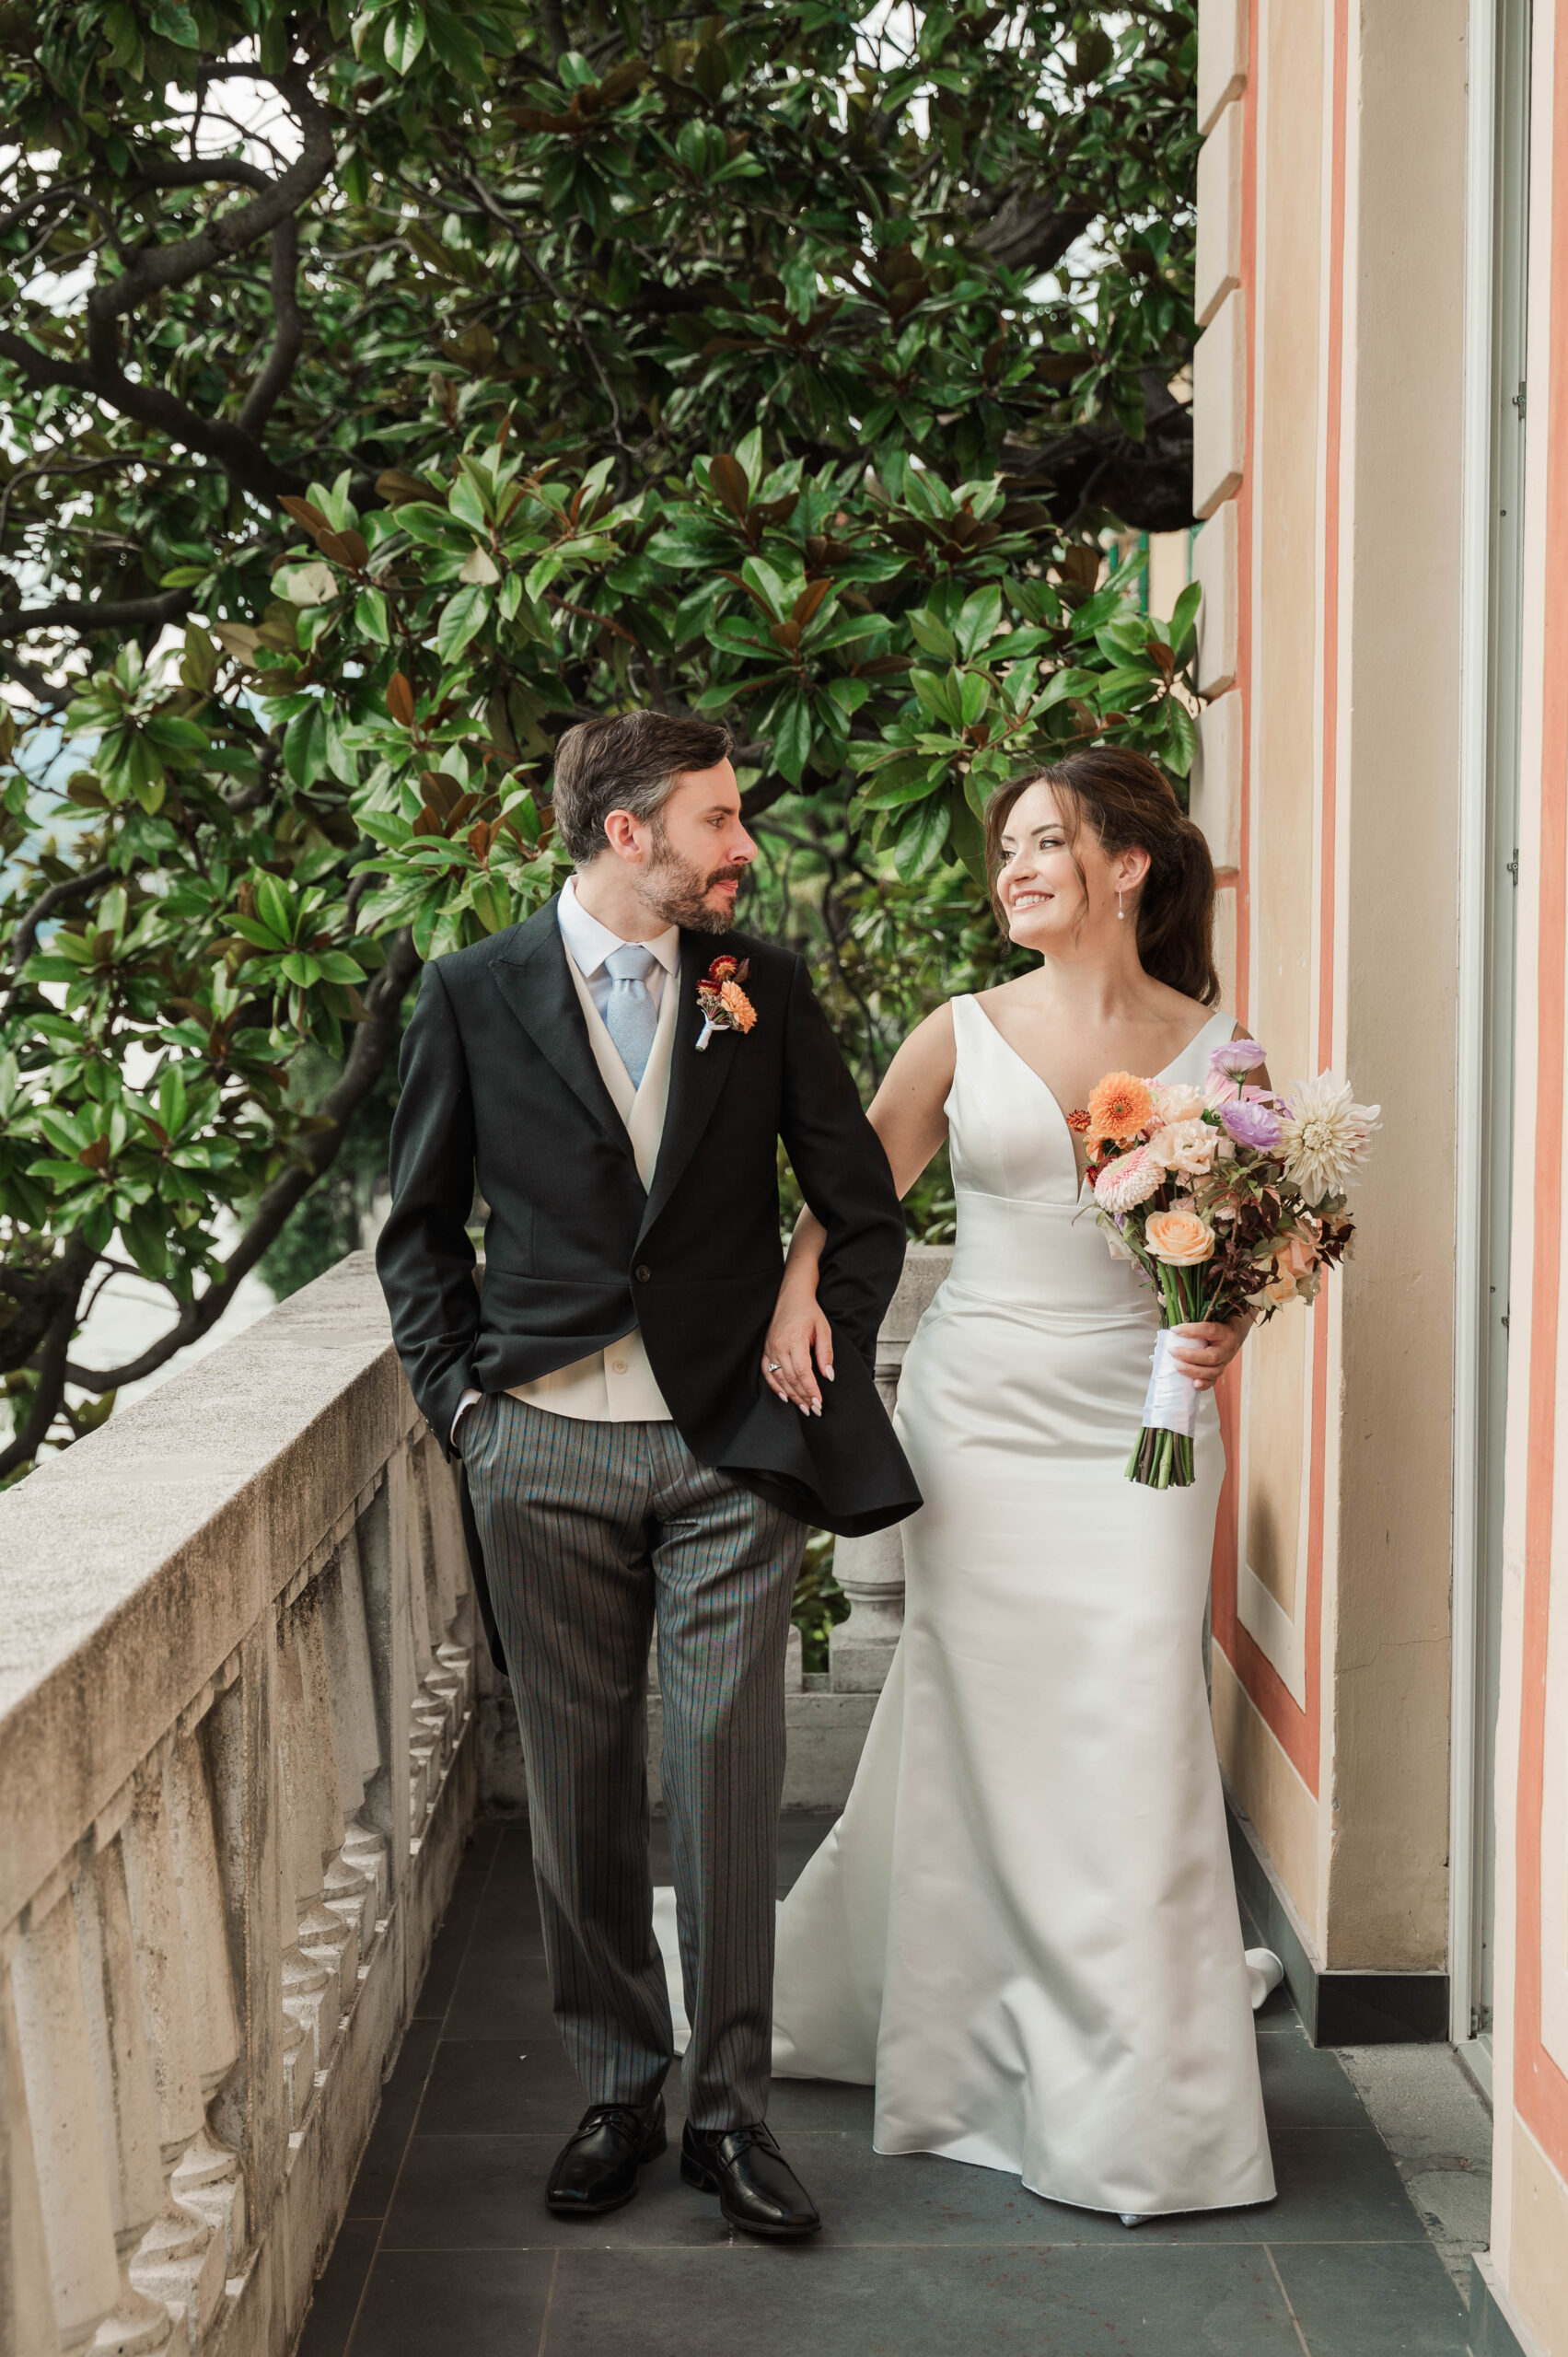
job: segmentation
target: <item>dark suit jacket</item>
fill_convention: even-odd
[[[905,1229],[888,1165],[797,956],[741,935],[682,935],[679,970],[665,985],[680,993],[665,1128],[651,1189],[644,1192],[627,1132],[596,1065],[552,901],[522,925],[427,965],[401,1053],[401,1093],[391,1137],[392,1207],[376,1255],[396,1343],[415,1398],[445,1448],[463,1389],[501,1390],[568,1364],[640,1327],[652,1368],[677,1426],[697,1457],[804,1519],[846,1535],[876,1530],[913,1512],[920,1495],[873,1385],[875,1338],[901,1270]],[[807,1200],[827,1229],[819,1298],[834,1329],[836,1374],[819,1419],[804,1418],[766,1387],[759,1363],[781,1275],[777,1146],[782,1138]],[[749,959],[754,1029],[715,1032],[701,1053],[695,981],[719,954]],[[476,1178],[489,1210],[482,1293],[466,1229]]]

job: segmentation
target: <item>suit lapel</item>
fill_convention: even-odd
[[[701,1053],[695,1046],[703,1023],[696,997],[696,984],[713,958],[726,952],[726,938],[682,932],[679,970],[670,982],[680,993],[672,1048],[670,1085],[663,1134],[641,1230],[645,1235],[664,1208],[714,1113],[738,1051],[738,1036],[730,1030],[715,1031]]]
[[[519,929],[515,944],[493,967],[494,980],[510,1010],[599,1129],[631,1157],[633,1151],[628,1131],[611,1100],[592,1051],[577,995],[568,970],[553,898]]]

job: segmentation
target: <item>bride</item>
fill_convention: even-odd
[[[1274,2194],[1251,2020],[1252,1987],[1279,1979],[1277,1958],[1243,1950],[1202,1660],[1201,1637],[1224,1452],[1212,1397],[1201,1402],[1191,1489],[1156,1492],[1123,1478],[1140,1424],[1156,1318],[1150,1295],[1085,1211],[1081,1109],[1102,1075],[1119,1070],[1201,1087],[1233,1024],[1214,1011],[1214,874],[1206,846],[1160,772],[1141,755],[1091,749],[998,791],[987,811],[987,849],[998,921],[1040,961],[1026,977],[941,1006],[903,1043],[870,1110],[902,1194],[948,1138],[958,1216],[953,1270],[921,1324],[901,1373],[897,1424],[926,1504],[903,1529],[908,1594],[903,1634],[843,1816],[780,1910],[774,2019],[774,2073],[875,2084],[877,2151],[934,2153],[1017,2175],[1034,2193],[1124,2218],[1257,2202]],[[820,1226],[807,1213],[796,1230],[764,1360],[774,1390],[809,1412],[832,1368],[832,1334],[815,1300]],[[1180,1329],[1179,1363],[1204,1394],[1242,1344],[1247,1322]]]

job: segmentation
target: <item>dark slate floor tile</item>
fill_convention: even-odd
[[[598,2247],[710,2245],[728,2239],[714,2200],[680,2184],[674,2148],[644,2168],[634,2201],[586,2227],[554,2221],[544,2205],[544,2187],[561,2142],[557,2134],[516,2136],[419,2136],[410,2147],[383,2237],[383,2249],[536,2248],[565,2242],[586,2233]]]
[[[874,2119],[875,2098],[872,2087],[837,2082],[773,2078],[771,2083],[768,2121],[782,2136],[789,2130],[846,2130],[861,2133],[869,2145]]]
[[[1040,2200],[1009,2174],[928,2154],[878,2155],[864,2130],[780,2133],[788,2158],[824,2214],[823,2247],[872,2249],[901,2245],[929,2248],[1034,2247],[1129,2240],[1129,2233],[1115,2218]]]
[[[383,2253],[372,2273],[347,2357],[439,2357],[460,2351],[463,2357],[532,2357],[540,2347],[555,2265],[553,2250]]]
[[[538,1905],[530,1876],[526,1889],[504,1889],[498,1892],[492,1884],[474,1917],[468,1935],[465,1953],[482,1963],[529,1965],[542,1971],[545,1956]]]
[[[1266,2110],[1271,2131],[1316,2128],[1365,2128],[1368,2119],[1335,2053],[1311,2048],[1297,2025],[1294,2038],[1272,2037],[1259,2039],[1259,2057]]]
[[[447,2040],[438,2048],[418,2122],[418,2133],[447,2136],[539,2133],[563,2137],[575,2127],[586,2105],[585,2095],[552,2028],[520,2048],[516,2039]]]
[[[1300,2348],[1264,2253],[1249,2249],[1167,2251],[1151,2260],[1134,2250],[842,2252],[814,2247],[778,2250],[751,2246],[743,2253],[562,2250],[543,2357],[598,2357],[625,2343],[631,2318],[641,2357],[1300,2357]]]
[[[1468,2314],[1434,2248],[1424,2242],[1407,2246],[1274,2247],[1272,2255],[1313,2357],[1462,2357],[1468,2344]]]
[[[380,2233],[380,2220],[349,2218],[342,2225],[325,2268],[318,2280],[296,2357],[343,2357]]]
[[[443,2035],[447,2040],[516,2038],[525,2048],[530,2038],[555,2037],[548,1981],[541,1955],[524,1939],[505,1937],[487,1928],[485,1935],[470,1941],[447,2008]]]
[[[388,2206],[437,2048],[439,2025],[436,2019],[414,2019],[407,2030],[394,2068],[383,2088],[380,2106],[349,2198],[346,2215],[350,2220],[380,2219]]]
[[[1278,2193],[1275,2202],[1240,2209],[1195,2213],[1159,2223],[1184,2239],[1228,2240],[1241,2238],[1272,2244],[1330,2242],[1423,2242],[1423,2232],[1387,2146],[1369,2124],[1357,2128],[1283,2129],[1272,2131],[1271,2140]]]

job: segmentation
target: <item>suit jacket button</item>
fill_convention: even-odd
[[[633,1274],[636,1281],[644,1283],[650,1281],[652,1273],[650,1267],[644,1262],[636,1265],[633,1271]]]

